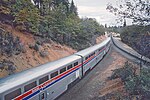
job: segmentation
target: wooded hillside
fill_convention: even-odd
[[[100,37],[96,40],[97,37],[103,34],[105,30],[104,27],[98,24],[95,19],[89,18],[79,18],[77,8],[72,0],[70,3],[68,0],[32,0],[34,1],[28,0],[0,0],[0,78],[34,67],[38,66],[45,63],[59,59],[63,57],[68,56],[80,50],[88,47],[94,44],[103,40],[104,39]]]
[[[77,7],[75,5],[73,0],[70,2],[67,0],[33,0],[33,2],[30,0],[1,0],[0,3],[0,22],[3,23],[8,24],[19,30],[23,32],[28,32],[37,36],[43,37],[44,38],[48,38],[52,40],[56,41],[62,44],[66,44],[74,48],[75,49],[80,50],[89,46],[95,44],[95,37],[104,33],[104,27],[99,25],[96,21],[95,19],[89,18],[84,18],[80,19],[78,15]]]

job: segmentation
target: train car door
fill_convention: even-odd
[[[76,54],[76,55],[81,57],[81,68],[80,73],[80,77],[81,79],[84,75],[84,67],[83,69],[84,66],[83,65],[84,57],[80,55]]]
[[[46,92],[41,92],[40,95],[40,100],[47,100],[46,97],[47,99],[46,95]]]

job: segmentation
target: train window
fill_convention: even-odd
[[[10,94],[5,95],[5,98],[4,96],[5,100],[11,100],[20,95],[21,95],[21,89],[20,88],[16,90],[13,90],[15,91],[8,93]]]
[[[66,71],[66,67],[61,69],[60,70],[60,74]]]
[[[87,60],[89,58],[87,57],[84,59]]]
[[[58,75],[58,71],[55,72],[51,74],[51,78],[52,78]]]
[[[94,54],[95,56],[95,51]]]
[[[73,64],[75,65],[74,66],[78,65],[78,62],[77,62]]]
[[[101,51],[103,49],[101,48],[98,50]]]
[[[95,51],[93,54],[94,57],[95,53]]]
[[[101,51],[101,48],[98,50]]]
[[[37,86],[36,82],[36,81],[29,84],[24,87],[24,92],[25,92]]]
[[[67,65],[67,70],[71,69],[72,68],[72,64],[68,66]]]
[[[39,80],[39,84],[41,84],[45,82],[49,79],[48,76],[46,76],[40,79]]]

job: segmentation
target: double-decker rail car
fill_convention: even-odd
[[[102,58],[108,51],[110,46],[110,38],[107,38],[106,40],[101,43],[76,53],[70,56],[63,58],[59,60],[44,64],[38,67],[34,68],[15,74],[2,79],[0,79],[0,100],[53,100],[63,93],[63,92],[67,90],[68,86],[73,82],[78,79],[83,79],[80,77],[83,77],[88,70],[93,68]]]
[[[96,45],[97,49],[98,47],[96,57],[97,63],[101,60],[108,51],[110,47],[110,38],[107,38],[106,40],[101,43]],[[106,47],[106,45],[107,45],[107,46]]]
[[[103,57],[106,53],[107,52],[108,52],[109,47],[105,45],[110,45],[109,40],[110,42],[110,38],[108,38],[100,44],[98,44],[94,46],[88,48],[76,53],[76,55],[81,56],[83,61],[83,74],[84,74],[89,70],[93,68]]]
[[[67,86],[72,82],[78,78],[81,77],[82,73],[81,72],[81,65],[82,67],[81,57],[73,55],[72,55],[53,62],[48,63],[40,66],[36,68],[33,68],[17,74],[10,76],[0,80],[0,100],[13,100],[11,99],[18,100],[52,100],[54,99],[61,94],[66,90],[67,90]]]
[[[104,42],[105,46],[105,49],[106,47],[105,52],[108,52],[110,47],[110,36],[105,42],[104,40],[105,44]]]

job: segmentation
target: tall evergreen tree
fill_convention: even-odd
[[[73,13],[77,16],[78,15],[77,8],[74,4],[74,1],[72,0],[70,7],[70,13]]]
[[[60,6],[58,5],[62,3],[64,5],[65,5],[67,12],[69,11],[69,1],[67,0],[54,0],[54,3],[56,7]]]

